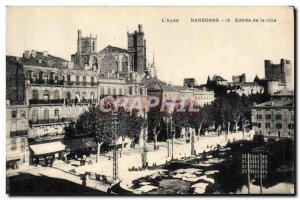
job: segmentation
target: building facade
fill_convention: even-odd
[[[290,98],[273,98],[272,100],[265,102],[261,104],[255,105],[252,108],[252,126],[256,133],[265,137],[270,138],[294,138],[294,128],[295,124],[294,119],[295,121],[294,108],[294,100]]]
[[[29,148],[27,136],[28,134],[28,110],[29,110],[27,105],[10,105],[10,101],[7,101],[6,108],[6,169],[16,169],[24,167],[29,165]]]
[[[7,155],[8,165],[14,168],[21,163],[35,163],[36,160],[46,162],[56,158],[61,159],[64,149],[64,145],[60,142],[64,137],[65,128],[73,121],[77,120],[80,115],[92,106],[99,106],[101,99],[107,96],[126,96],[129,100],[129,109],[131,103],[137,103],[132,99],[139,97],[144,105],[146,105],[147,97],[147,88],[136,81],[136,75],[138,71],[134,71],[133,55],[137,57],[139,67],[143,64],[140,58],[140,53],[128,54],[127,50],[112,46],[108,46],[99,52],[97,52],[97,36],[82,37],[82,32],[78,31],[77,49],[76,53],[71,56],[72,62],[52,55],[47,52],[31,51],[25,51],[22,57],[6,56],[7,85],[6,94],[6,98],[10,103],[7,107],[7,116],[20,117],[16,119],[12,117],[7,119],[6,123],[7,127]],[[23,145],[16,146],[15,143]],[[146,49],[144,49],[143,54],[145,54]],[[15,150],[21,148],[21,151]],[[139,32],[142,31],[140,26]],[[11,156],[15,154],[19,156]]]

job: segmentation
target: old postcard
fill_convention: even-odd
[[[6,192],[10,195],[221,195],[274,195],[278,194],[295,195],[295,105],[294,78],[295,10],[292,6],[272,7],[56,7],[25,7],[7,6],[6,11],[7,22],[6,71]]]

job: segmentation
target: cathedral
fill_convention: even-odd
[[[146,41],[144,38],[143,26],[140,23],[138,26],[138,31],[134,31],[133,33],[127,33],[128,41],[128,48],[126,49],[116,47],[109,45],[100,51],[97,51],[97,36],[92,36],[92,35],[85,37],[82,36],[82,31],[78,29],[77,48],[77,52],[71,55],[71,60],[77,68],[95,71],[103,78],[123,78],[127,80],[132,80],[139,81],[147,77],[152,77],[156,76],[154,63],[154,59],[152,64],[147,64],[146,45]]]

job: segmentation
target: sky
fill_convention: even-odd
[[[97,35],[97,50],[99,51],[108,45],[127,48],[127,31],[132,32],[137,29],[138,24],[142,24],[147,42],[147,59],[151,62],[154,54],[159,79],[175,84],[182,85],[184,78],[195,78],[199,84],[205,83],[209,75],[218,74],[230,81],[232,76],[246,73],[246,81],[253,81],[255,75],[264,78],[264,60],[268,59],[278,64],[281,58],[289,59],[294,64],[294,42],[293,9],[288,7],[155,7],[7,7],[6,14],[6,32],[6,55],[21,56],[25,50],[32,50],[47,51],[52,55],[71,60],[71,54],[76,52],[77,30],[82,29],[82,36]],[[191,22],[191,18],[218,18],[220,22]],[[249,18],[252,22],[235,22],[236,18],[242,19]],[[161,22],[167,19],[179,19],[179,22]],[[253,22],[253,19],[265,19],[265,22]],[[276,22],[266,22],[270,18],[276,19]],[[225,21],[230,18],[230,22]]]

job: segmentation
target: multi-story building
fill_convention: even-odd
[[[6,169],[18,169],[19,167],[28,166],[29,164],[29,152],[27,136],[28,134],[28,105],[10,105],[10,101],[7,101],[6,108]]]
[[[278,138],[285,137],[294,138],[294,123],[295,118],[294,113],[294,100],[290,98],[273,98],[272,100],[256,105],[252,106],[252,126],[256,133],[256,134],[263,135],[266,137],[273,137]]]
[[[135,96],[139,96],[144,104],[147,100],[147,88],[135,81],[138,71],[133,69],[134,64],[130,54],[125,49],[109,46],[97,53],[97,37],[82,37],[81,31],[78,31],[77,52],[71,56],[72,62],[51,55],[47,52],[31,51],[25,51],[22,57],[7,56],[6,61],[7,83],[6,98],[12,104],[6,108],[9,109],[13,106],[16,108],[22,107],[26,108],[26,118],[20,118],[18,125],[14,125],[14,120],[7,121],[8,132],[19,132],[16,134],[10,134],[8,139],[13,139],[13,136],[17,135],[18,140],[26,139],[26,144],[28,148],[27,138],[29,143],[30,159],[44,160],[48,157],[57,158],[61,158],[64,150],[64,145],[60,142],[64,137],[64,130],[70,121],[76,120],[79,116],[91,106],[98,106],[102,98],[106,96],[127,96],[130,104]],[[13,140],[8,140],[7,145],[15,144]],[[24,123],[21,128],[16,128],[20,123]],[[8,117],[14,115],[7,113]],[[7,112],[15,112],[7,110]]]
[[[246,82],[246,76],[244,72],[243,74],[235,76],[232,76],[232,82],[229,82],[228,84],[228,88],[227,93],[231,92],[235,92],[241,96],[243,94],[247,96],[253,94],[263,94],[264,92],[264,87],[263,87],[256,82]]]
[[[146,86],[147,90],[148,96],[154,96],[159,97],[161,103],[164,102],[176,102],[176,103],[178,107],[181,100],[182,99],[191,100],[195,101],[195,105],[198,106],[203,106],[207,104],[209,104],[214,101],[214,92],[212,91],[201,90],[196,88],[189,88],[181,86],[174,85],[168,84],[156,78],[149,78],[151,79],[147,79],[143,80],[142,84]]]

